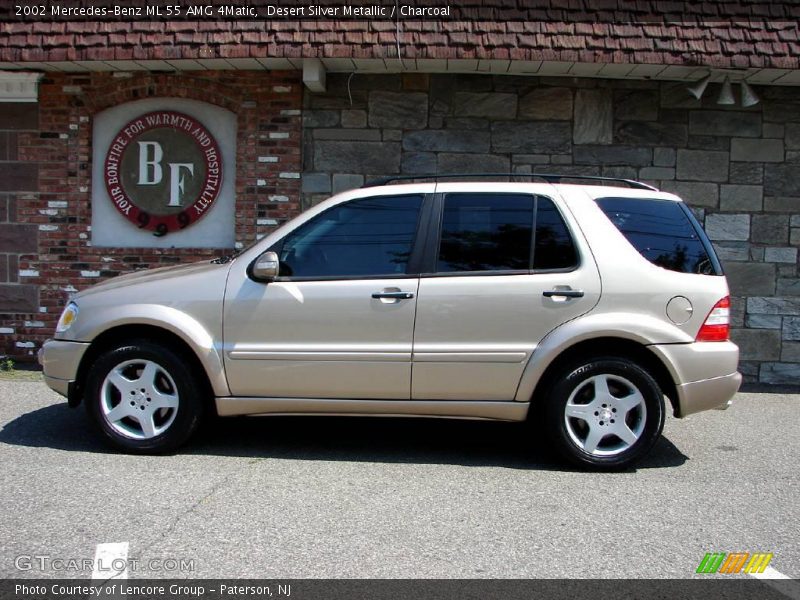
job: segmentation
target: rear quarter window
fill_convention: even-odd
[[[688,209],[682,203],[669,200],[609,197],[598,199],[597,204],[609,219],[635,249],[652,264],[670,270],[685,273],[712,275],[722,275],[720,264],[707,237]]]

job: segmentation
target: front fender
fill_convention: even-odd
[[[184,341],[197,356],[205,371],[216,396],[228,396],[230,392],[225,375],[221,350],[221,331],[212,331],[212,327],[220,330],[219,317],[208,319],[214,325],[205,325],[195,317],[173,307],[155,304],[142,304],[114,306],[92,307],[92,319],[81,323],[80,318],[76,324],[82,323],[74,331],[70,330],[70,337],[76,341],[90,342],[105,333],[122,326],[151,326],[170,332]]]
[[[566,323],[549,332],[540,342],[532,354],[523,372],[515,399],[524,402],[530,402],[536,386],[547,369],[564,351],[581,342],[602,338],[614,338],[623,339],[643,345],[689,343],[695,341],[689,335],[680,329],[652,316],[640,314],[633,317],[631,313],[603,313],[601,314],[589,314]]]

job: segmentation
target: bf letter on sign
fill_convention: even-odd
[[[157,185],[161,183],[163,175],[161,164],[163,157],[163,150],[159,142],[151,141],[138,141],[139,149],[139,185]],[[194,165],[190,163],[173,163],[168,163],[170,172],[170,192],[168,206],[173,207],[181,206],[181,201],[185,186],[185,176],[181,169],[188,171],[191,177],[194,173]]]

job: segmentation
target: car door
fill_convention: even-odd
[[[273,247],[280,257],[280,276],[269,284],[243,277],[239,285],[230,282],[224,308],[225,368],[233,396],[380,399],[410,399],[411,352],[419,269],[413,256],[419,217],[427,197],[421,193],[359,197],[334,206],[295,229]]]
[[[569,226],[553,199],[543,194],[526,192],[495,192],[484,186],[474,185],[472,189],[485,190],[466,193],[451,185],[443,185],[444,193],[436,195],[440,218],[438,238],[430,245],[419,286],[413,357],[412,399],[513,400],[524,368],[540,340],[555,327],[590,310],[599,300],[600,278],[591,255]]]

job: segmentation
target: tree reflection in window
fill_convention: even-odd
[[[529,268],[532,232],[534,196],[525,194],[448,194],[445,199],[441,242],[437,267],[438,272],[525,270]]]

